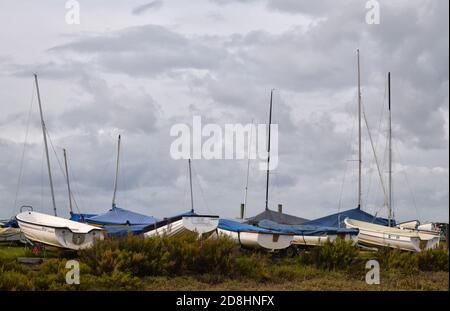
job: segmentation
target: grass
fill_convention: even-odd
[[[23,246],[19,246],[15,244],[7,243],[1,243],[0,246],[0,258],[3,259],[22,257],[24,257],[28,253],[27,249]]]
[[[290,256],[243,250],[227,239],[214,239],[198,241],[194,235],[174,238],[146,238],[135,236],[129,236],[120,240],[107,240],[97,243],[93,248],[77,252],[69,252],[48,248],[45,253],[46,260],[42,264],[29,268],[17,263],[15,257],[28,256],[32,253],[22,246],[0,245],[0,290],[449,290],[448,250],[440,249],[422,253],[410,253],[384,249],[376,253],[358,251],[356,247],[344,242],[329,244]],[[365,264],[368,259],[376,259],[380,262],[381,285],[368,285],[365,281]],[[65,283],[66,261],[74,258],[80,262],[81,285],[69,285]]]
[[[177,290],[210,290],[214,291],[237,290],[272,290],[277,291],[292,290],[309,291],[313,290],[330,291],[392,291],[415,290],[413,291],[428,290],[439,291],[448,290],[448,272],[422,272],[415,276],[405,276],[400,274],[392,273],[381,276],[381,285],[368,285],[362,280],[350,278],[345,273],[325,273],[318,271],[312,279],[308,273],[302,278],[280,282],[274,282],[272,281],[263,283],[252,280],[237,280],[229,279],[220,283],[212,284],[200,281],[192,277],[177,277],[173,278],[161,277],[148,277],[143,280],[142,290],[162,290],[166,291]]]

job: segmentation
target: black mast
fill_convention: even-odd
[[[268,140],[267,150],[268,154],[267,163],[267,168],[266,187],[266,193],[265,206],[265,210],[268,210],[268,201],[269,181],[269,172],[270,156],[270,152],[271,132],[271,127],[272,113],[272,109],[273,93],[274,89],[271,90],[270,100],[270,104],[269,121]]]

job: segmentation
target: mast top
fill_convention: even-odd
[[[116,196],[118,180],[119,169],[120,157],[120,146],[121,136],[119,133],[118,138],[117,153],[116,164],[116,168],[114,184],[114,189],[112,203],[112,207],[113,209],[116,208]]]

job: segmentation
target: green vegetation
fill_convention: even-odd
[[[363,252],[349,243],[339,240],[334,244],[328,243],[323,246],[301,251],[294,255],[264,253],[242,249],[227,238],[198,240],[194,234],[178,237],[146,238],[131,235],[119,240],[106,239],[97,243],[92,248],[76,252],[71,252],[47,249],[45,253],[46,260],[40,265],[28,267],[17,263],[16,256],[28,256],[32,253],[24,247],[0,246],[0,290],[197,290],[201,289],[222,290],[362,290],[448,290],[448,250],[439,249],[421,253],[410,253],[387,249],[383,249],[376,253]],[[370,258],[380,261],[381,285],[366,285],[365,280],[365,264]],[[80,263],[80,285],[66,285],[65,276],[68,270],[65,266],[68,259],[77,259]]]

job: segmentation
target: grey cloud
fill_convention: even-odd
[[[448,139],[445,134],[445,119],[442,111],[448,111],[448,3],[435,1],[390,3],[381,0],[381,25],[367,25],[364,20],[364,1],[313,1],[267,1],[267,8],[278,12],[306,14],[315,18],[310,26],[293,25],[290,29],[276,34],[261,30],[229,35],[187,35],[164,26],[148,25],[101,33],[94,36],[84,35],[48,50],[48,61],[6,68],[20,77],[34,67],[51,79],[67,79],[73,84],[74,94],[69,110],[48,113],[49,123],[58,135],[57,146],[67,146],[76,179],[75,186],[87,201],[82,205],[85,210],[102,211],[110,205],[115,152],[115,131],[122,131],[124,138],[119,198],[122,206],[162,217],[186,209],[186,162],[171,160],[169,129],[176,122],[192,122],[192,115],[168,118],[160,113],[160,98],[150,90],[155,85],[176,101],[186,95],[193,98],[189,113],[202,115],[204,122],[227,123],[248,123],[252,118],[261,123],[267,122],[269,92],[274,86],[277,90],[274,108],[274,121],[279,123],[280,165],[271,175],[270,204],[283,203],[286,212],[309,218],[319,217],[337,211],[344,174],[346,178],[341,208],[350,208],[356,205],[356,168],[350,160],[355,158],[355,136],[351,137],[349,129],[337,130],[353,123],[356,106],[356,47],[361,49],[363,102],[376,135],[380,135],[379,153],[383,153],[385,128],[377,129],[387,71],[392,71],[394,142],[400,149],[394,163],[408,166],[421,217],[434,220],[448,218]],[[198,161],[192,163],[202,189],[195,184],[195,202],[200,210],[219,213],[223,216],[237,216],[243,196],[247,161]],[[374,212],[382,201],[366,133],[364,133],[364,207]],[[265,174],[257,169],[257,161],[252,161],[250,175],[248,216],[261,211],[264,205]],[[21,150],[4,141],[0,155],[3,176],[0,196],[10,201],[16,166],[6,167]],[[410,194],[399,174],[395,179],[397,217],[404,220],[417,214],[411,206]],[[33,146],[36,157],[32,162],[34,179],[29,181],[30,197],[39,204],[41,151]],[[10,114],[1,117],[1,126],[18,126],[22,117]],[[58,193],[60,204],[65,205],[65,190],[62,179]],[[2,67],[14,62],[6,59]]]
[[[75,52],[87,55],[94,56],[96,63],[107,71],[124,72],[130,75],[149,76],[161,74],[167,71],[190,69],[208,69],[216,66],[217,62],[225,55],[213,38],[188,38],[162,26],[152,25],[145,25],[128,28],[117,32],[110,33],[105,36],[96,36],[52,48],[51,51],[58,52]]]
[[[163,4],[163,1],[159,0],[155,0],[145,4],[143,4],[134,8],[133,7],[132,14],[137,15],[143,14],[144,13],[149,10],[155,10],[161,8]]]

